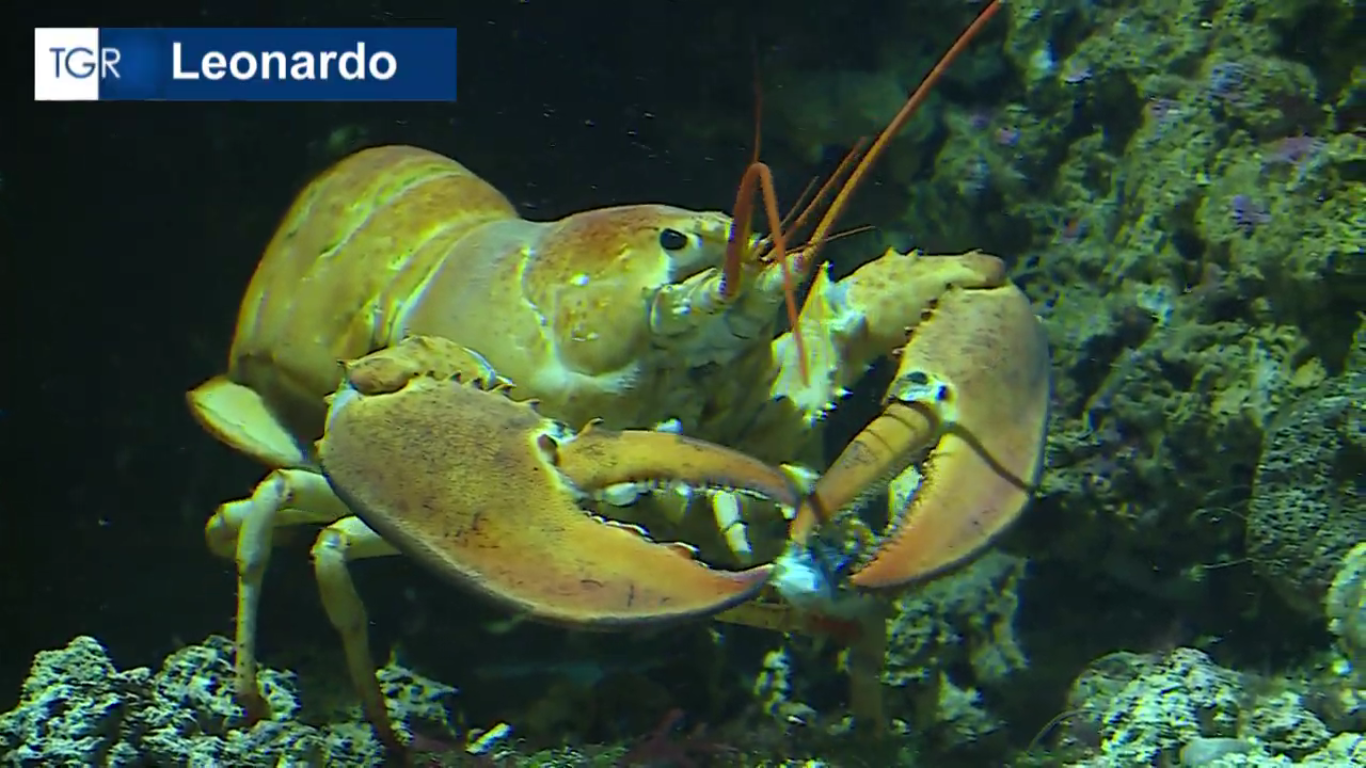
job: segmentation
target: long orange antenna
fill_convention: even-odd
[[[811,201],[817,199],[811,195],[819,180],[819,176],[814,176],[808,182],[793,207],[784,217],[781,223],[782,230],[791,233],[796,227],[796,222],[800,221],[800,214],[810,205]]]
[[[796,287],[786,255],[786,243],[771,170],[758,159],[762,134],[762,86],[760,81],[757,49],[754,53],[754,76],[755,130],[752,160],[742,177],[733,214],[732,225],[725,255],[720,292],[722,299],[728,301],[738,293],[741,275],[742,258],[749,253],[753,219],[753,202],[757,187],[764,203],[765,215],[772,231],[769,235],[776,258],[780,260],[785,304],[798,357],[800,374],[803,382],[808,380],[804,340],[798,323],[799,311],[796,302]]]
[[[756,192],[762,200],[765,216],[772,230],[769,236],[773,257],[781,266],[786,308],[795,342],[802,382],[808,381],[804,341],[800,331],[793,271],[806,275],[815,263],[818,250],[832,238],[829,234],[857,188],[894,138],[923,103],[948,68],[999,10],[1000,0],[991,0],[929,72],[899,111],[859,158],[862,142],[855,145],[836,171],[792,224],[790,231],[799,227],[857,156],[857,161],[809,238],[795,270],[788,263],[784,219],[779,213],[771,171],[758,157],[762,103],[756,63],[755,84],[756,126],[753,159],[742,176],[733,213],[733,221],[725,255],[720,292],[723,300],[733,299],[739,292],[743,259],[754,254],[750,251]]]
[[[780,262],[787,313],[791,322],[794,341],[796,345],[802,378],[806,381],[806,362],[804,342],[797,324],[798,314],[795,285],[786,255],[787,251],[771,170],[763,162],[752,162],[744,172],[738,192],[725,259],[720,290],[723,299],[728,300],[734,297],[739,289],[742,258],[748,252],[753,214],[753,202],[757,190],[762,200],[765,215],[773,229],[769,236],[773,250],[774,258]]]
[[[805,224],[807,220],[821,202],[825,200],[830,193],[860,157],[868,145],[866,137],[857,140],[854,145],[841,161],[834,171],[809,202],[796,217],[791,227],[787,229],[789,233],[798,229]]]
[[[991,0],[929,72],[899,111],[877,137],[856,166],[811,235],[812,246],[802,257],[814,264],[814,256],[839,216],[847,206],[856,188],[883,153],[890,142],[927,98],[931,90],[942,78],[948,67],[966,48],[981,30],[999,10],[999,0]]]

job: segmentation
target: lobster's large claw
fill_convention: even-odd
[[[898,373],[889,390],[885,410],[851,443],[817,484],[810,502],[829,513],[852,503],[889,480],[889,533],[873,558],[850,575],[852,585],[872,589],[895,588],[939,573],[977,554],[1018,517],[1028,502],[1042,465],[1050,397],[1050,360],[1045,334],[1026,297],[1012,284],[991,288],[952,288],[940,297],[902,352]],[[807,512],[798,519],[809,521],[820,515]]]
[[[532,404],[514,401],[477,356],[447,340],[417,337],[348,365],[346,383],[333,399],[318,456],[328,480],[356,514],[394,546],[458,583],[537,619],[566,624],[607,627],[712,614],[746,600],[764,586],[770,566],[735,572],[716,571],[692,558],[687,547],[650,542],[634,529],[593,518],[583,507],[597,494],[622,484],[652,487],[728,488],[761,495],[794,507],[798,495],[785,473],[732,450],[669,433],[641,431],[618,432],[591,427],[578,434],[538,414]]]

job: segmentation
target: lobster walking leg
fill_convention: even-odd
[[[330,523],[352,514],[335,496],[323,477],[311,471],[299,469],[278,469],[271,472],[256,488],[251,497],[226,503],[220,506],[207,524],[205,533],[209,549],[217,555],[233,559],[237,569],[237,606],[235,628],[235,695],[250,721],[268,719],[272,713],[259,688],[255,647],[257,622],[263,582],[277,530],[287,526]]]
[[[363,710],[379,738],[391,752],[400,753],[403,745],[390,721],[384,696],[379,687],[369,642],[367,612],[356,590],[347,566],[355,560],[398,555],[399,551],[381,538],[357,517],[346,517],[321,530],[312,550],[315,572],[321,598],[330,621],[341,637],[349,674],[360,697]]]

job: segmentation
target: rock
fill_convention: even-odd
[[[1359,752],[1359,734],[1334,734],[1307,706],[1293,681],[1265,681],[1216,665],[1206,654],[1195,649],[1181,648],[1165,654],[1114,653],[1097,660],[1075,681],[1069,700],[1068,733],[1093,735],[1090,746],[1072,768],[1100,768],[1119,765],[1244,766],[1348,765],[1331,761],[1334,755]],[[1065,747],[1079,746],[1075,737]]]
[[[1297,401],[1273,420],[1256,474],[1247,523],[1247,552],[1260,572],[1293,605],[1312,616],[1322,616],[1325,596],[1347,553],[1366,538],[1366,414],[1366,371],[1356,371],[1336,378]]]
[[[355,706],[339,721],[317,725],[300,722],[299,682],[293,673],[261,668],[260,681],[274,717],[247,727],[233,698],[233,642],[216,636],[171,654],[157,673],[146,668],[118,671],[98,640],[80,636],[62,649],[37,653],[17,708],[0,716],[0,762],[7,766],[233,766],[237,768],[272,768],[289,765],[378,765],[384,751]],[[446,718],[445,705],[454,690],[389,666],[379,672],[392,712],[401,722],[411,717],[437,722]]]

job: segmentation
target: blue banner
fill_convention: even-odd
[[[447,28],[168,28],[35,29],[35,100],[302,101],[454,101],[456,97],[456,30]]]

